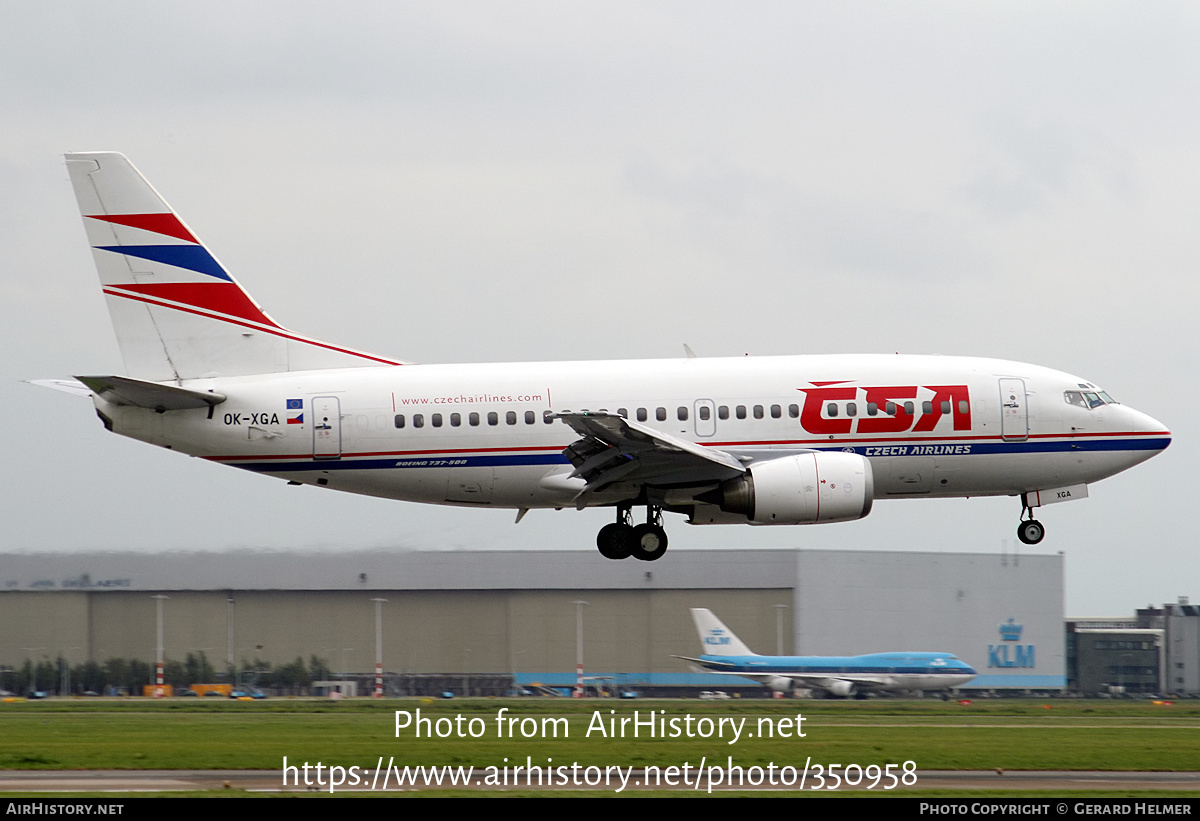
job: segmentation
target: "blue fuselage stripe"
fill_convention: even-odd
[[[547,466],[568,464],[561,452],[543,453],[493,453],[470,455],[447,452],[442,454],[403,455],[364,458],[347,455],[339,459],[314,459],[310,456],[291,459],[252,461],[220,459],[224,463],[247,470],[272,473],[317,470],[384,470],[421,468]],[[927,443],[915,443],[911,440],[895,445],[859,445],[848,443],[833,447],[808,447],[812,450],[851,451],[870,458],[903,458],[907,456],[958,456],[1043,453],[1139,451],[1163,450],[1171,440],[1164,438],[1042,440],[1019,442],[976,442],[960,443],[932,440]],[[885,448],[887,453],[872,452]],[[724,447],[739,447],[733,443]]]
[[[304,461],[256,462],[226,462],[232,466],[259,472],[283,472],[306,471],[405,469],[466,467],[499,467],[551,465],[568,464],[566,458],[560,453],[546,454],[491,454],[474,456],[454,454],[414,457],[401,456],[369,459],[352,458],[317,460],[310,458]]]

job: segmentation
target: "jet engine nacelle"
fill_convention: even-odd
[[[697,498],[717,505],[724,511],[743,515],[753,524],[804,524],[849,521],[863,518],[870,512],[873,501],[873,476],[870,464],[866,458],[855,453],[815,451],[808,453],[753,463],[746,474],[725,482],[717,489]]]
[[[841,680],[829,680],[821,683],[821,687],[834,696],[842,698],[849,697],[855,693],[854,683],[849,681]]]
[[[789,692],[793,689],[794,683],[790,678],[779,676],[773,676],[765,680],[765,684],[771,689],[777,692],[785,693]]]

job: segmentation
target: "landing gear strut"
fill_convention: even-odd
[[[1045,533],[1045,529],[1043,525],[1033,518],[1033,509],[1027,503],[1026,497],[1022,493],[1022,520],[1019,524],[1017,532],[1018,539],[1023,543],[1029,545],[1035,545],[1043,540]],[[1028,520],[1024,517],[1028,515]]]
[[[632,556],[641,561],[655,561],[665,553],[668,543],[667,535],[661,523],[661,508],[654,505],[647,505],[647,522],[636,526],[632,526],[632,504],[618,505],[616,521],[602,528],[597,535],[597,546],[600,552],[605,558],[617,560]]]

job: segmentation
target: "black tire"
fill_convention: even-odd
[[[669,543],[664,529],[657,525],[647,523],[632,528],[632,554],[634,558],[643,561],[654,561],[660,558],[665,552]]]
[[[1041,542],[1045,534],[1045,527],[1039,522],[1033,519],[1020,522],[1017,533],[1018,539],[1023,543],[1029,545],[1035,545]]]
[[[611,523],[602,528],[597,534],[597,546],[600,553],[607,559],[616,560],[625,559],[631,555],[633,548],[632,528],[627,525],[619,523]]]

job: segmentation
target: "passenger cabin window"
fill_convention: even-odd
[[[480,423],[480,417],[479,413],[475,412],[471,412],[468,417],[468,421],[470,426],[478,426]]]
[[[773,404],[770,408],[770,414],[772,418],[777,419],[782,418],[782,407],[777,404]]]
[[[718,418],[722,420],[727,420],[729,417],[729,410],[728,406],[722,405],[718,407]]]
[[[677,409],[677,417],[679,421],[686,421],[688,418],[688,409],[684,406],[679,406]]]
[[[647,421],[648,417],[647,409],[643,407],[638,407],[636,413],[637,421],[643,422]]]
[[[406,420],[404,414],[398,414],[395,416],[394,423],[396,428],[400,429],[404,428],[406,424]]]
[[[431,422],[432,426],[440,428],[442,426],[443,420],[442,414],[436,413],[431,415]]]
[[[761,405],[754,405],[753,408],[753,414],[755,419],[760,419],[764,418],[764,407]]]
[[[487,422],[489,426],[496,426],[498,423],[498,414],[495,412],[488,412],[487,417]]]
[[[789,404],[788,409],[789,417],[794,418],[798,418],[800,414],[800,409],[798,404]]]
[[[868,416],[876,416],[878,413],[878,407],[877,403],[873,402],[868,402],[866,406],[866,412]]]
[[[418,428],[422,428],[424,425],[424,418],[422,414],[414,414],[412,419],[413,427]]]
[[[746,406],[742,405],[738,405],[735,410],[736,418],[739,419],[747,419],[747,411]]]
[[[848,417],[855,417],[857,413],[857,408],[855,402],[848,402],[846,410]]]
[[[536,416],[535,412],[531,411],[526,411],[524,415],[524,420],[526,425],[531,425],[535,424],[536,420]]]
[[[617,414],[623,418],[628,418],[628,410],[625,408],[618,408]]]
[[[915,406],[914,402],[910,401],[906,401],[903,405],[903,409],[905,414],[910,416],[914,414],[915,410]]]
[[[543,420],[545,424],[552,424],[556,421],[553,417],[553,412],[549,410],[543,412]]]
[[[932,401],[924,401],[922,404],[922,411],[923,415],[932,415],[933,411]]]
[[[450,416],[450,425],[453,427],[457,427],[461,426],[461,413],[452,413]]]
[[[829,417],[838,417],[838,408],[837,403],[827,403],[826,410]]]
[[[702,421],[709,421],[711,416],[711,409],[707,405],[703,405],[699,407],[698,412],[699,419]]]
[[[656,419],[659,421],[666,421],[667,417],[667,412],[665,407],[658,407],[656,410]]]

